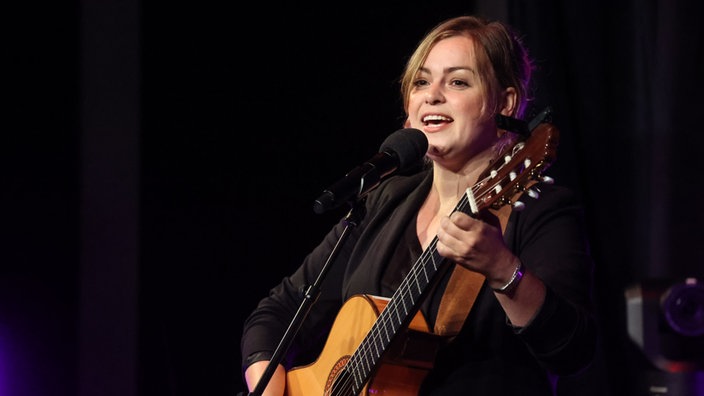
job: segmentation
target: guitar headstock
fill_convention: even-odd
[[[502,152],[498,159],[491,164],[480,175],[478,183],[472,187],[472,194],[476,203],[477,211],[487,208],[498,209],[505,205],[515,205],[519,196],[538,180],[550,181],[543,174],[555,160],[557,146],[559,142],[559,130],[553,125],[549,123],[540,123],[532,131],[528,137]]]

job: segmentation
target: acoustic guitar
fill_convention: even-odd
[[[436,252],[437,236],[420,256],[391,298],[363,295],[352,296],[342,307],[337,315],[322,351],[314,363],[289,370],[286,375],[286,396],[299,396],[416,395],[426,375],[432,367],[436,352],[449,338],[432,334],[419,308],[421,302],[434,283],[451,266]],[[468,189],[454,209],[475,216],[483,210],[499,209],[507,204],[519,210],[522,203],[516,200],[536,180],[552,181],[542,173],[554,162],[560,132],[551,124],[542,122],[533,128],[528,137],[508,149],[480,175],[478,183]]]

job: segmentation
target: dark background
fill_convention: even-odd
[[[699,170],[703,81],[702,6],[699,1],[540,1],[350,2],[309,5],[268,2],[246,5],[212,2],[82,1],[8,5],[5,40],[7,117],[3,130],[2,225],[0,263],[0,396],[173,395],[233,395],[243,390],[238,341],[244,318],[268,289],[293,269],[345,210],[315,215],[311,204],[323,188],[375,153],[385,137],[401,127],[403,115],[397,81],[405,61],[424,33],[444,18],[477,12],[504,20],[520,30],[537,63],[534,111],[553,106],[553,122],[562,132],[557,161],[547,174],[580,192],[585,202],[596,269],[595,297],[601,314],[603,352],[592,370],[567,384],[567,394],[636,395],[643,379],[654,374],[665,383],[682,374],[660,373],[629,337],[624,291],[640,284],[657,312],[659,293],[686,277],[704,278],[700,249],[704,216]],[[649,334],[678,343],[675,361],[690,362],[703,337],[679,337],[661,325]]]

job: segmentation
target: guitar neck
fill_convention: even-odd
[[[354,379],[355,388],[351,394],[358,394],[371,375],[389,345],[402,328],[406,328],[416,313],[431,287],[439,279],[438,275],[448,269],[447,260],[438,253],[436,248],[438,240],[437,235],[414,264],[409,272],[391,298],[389,302],[346,365],[346,369]],[[471,214],[470,200],[464,195],[454,210]]]

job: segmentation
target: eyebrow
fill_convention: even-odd
[[[466,70],[476,75],[477,74],[476,72],[473,68],[465,66],[456,66],[452,67],[449,67],[444,69],[444,73],[449,73],[460,70]],[[420,67],[419,70],[420,72],[429,73],[430,73],[429,69],[424,67]]]

